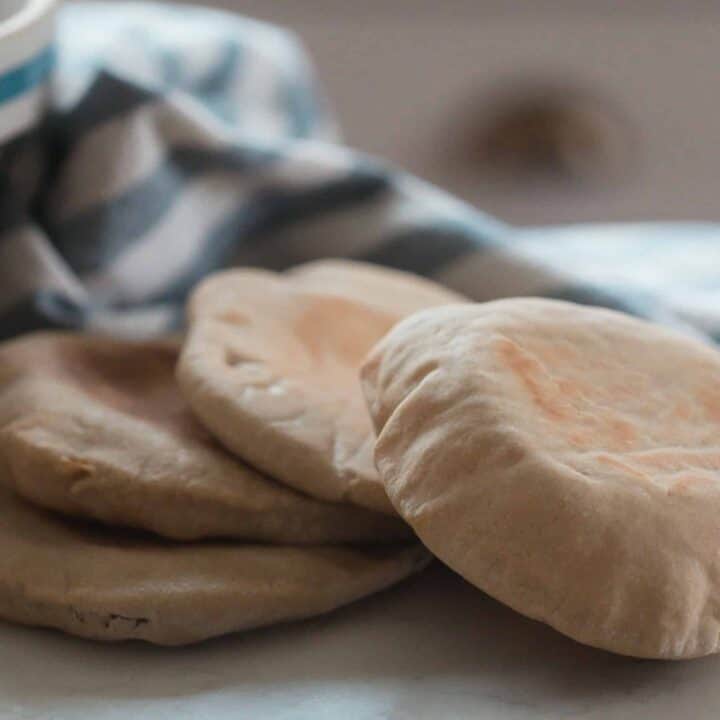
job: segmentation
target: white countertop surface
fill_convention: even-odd
[[[16,720],[142,720],[236,719],[246,720],[453,720],[523,720],[527,718],[566,720],[716,720],[720,714],[720,657],[684,662],[639,661],[618,657],[580,646],[539,624],[527,620],[496,603],[437,565],[422,575],[380,595],[318,619],[230,637],[188,648],[166,649],[136,644],[109,646],[67,637],[55,632],[0,624],[0,718]]]

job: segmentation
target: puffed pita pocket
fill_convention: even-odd
[[[434,554],[478,587],[527,616],[540,620],[581,642],[626,655],[653,658],[689,658],[717,652],[720,635],[720,356],[714,348],[669,330],[615,312],[541,299],[515,299],[423,311],[398,325],[372,352],[362,371],[363,389],[379,435],[375,458],[392,504]]]

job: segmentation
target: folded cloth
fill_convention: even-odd
[[[304,261],[333,255],[375,262],[429,276],[479,301],[519,295],[540,295],[608,306],[671,323],[720,341],[720,245],[716,225],[644,225],[522,229],[509,227],[408,175],[338,144],[335,124],[299,44],[287,31],[210,9],[115,3],[70,5],[61,11],[50,120],[42,128],[4,148],[0,154],[0,334],[4,337],[43,327],[69,327],[143,337],[182,326],[184,298],[195,283],[210,271],[230,265],[255,265],[280,270]]]

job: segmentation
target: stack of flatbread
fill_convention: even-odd
[[[614,312],[535,298],[476,304],[419,277],[354,263],[326,260],[279,274],[247,268],[211,275],[191,294],[185,337],[136,342],[61,333],[24,336],[0,347],[0,617],[105,640],[140,639],[163,644],[186,644],[216,635],[327,612],[399,581],[427,564],[430,551],[479,589],[581,642],[623,654],[654,658],[689,658],[719,651],[720,644],[720,360],[716,350],[698,341]]]
[[[403,317],[419,309],[462,299],[423,279],[359,264],[325,262],[300,267],[283,275],[256,270],[235,270],[210,277],[197,288],[189,305],[187,336],[138,343],[78,334],[48,333],[23,336],[0,347],[0,617],[23,623],[55,627],[82,636],[106,640],[135,638],[163,644],[182,644],[233,631],[323,613],[394,584],[427,564],[430,556],[390,505],[373,463],[374,435],[356,375],[363,358],[376,342]]]

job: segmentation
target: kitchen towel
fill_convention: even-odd
[[[525,229],[512,227],[389,165],[342,146],[334,120],[300,45],[287,31],[229,14],[194,7],[112,3],[69,5],[60,12],[50,115],[42,127],[0,149],[0,337],[41,328],[77,328],[137,337],[182,328],[184,300],[192,286],[209,271],[233,265],[255,265],[277,270],[320,257],[348,257],[408,270],[433,278],[480,301],[509,296],[540,295],[617,308],[720,340],[720,236],[713,224],[649,224]]]

